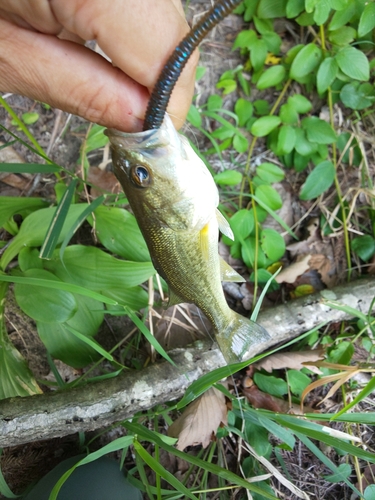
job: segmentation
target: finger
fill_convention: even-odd
[[[63,0],[51,0],[51,7],[57,20],[68,30],[87,40],[96,39],[99,45],[110,58],[114,64],[136,81],[151,90],[154,86],[165,64],[177,45],[189,30],[179,0],[160,0],[153,2],[146,0],[112,0],[110,10],[102,0]],[[172,96],[168,110],[175,119],[177,125],[181,126],[184,120],[191,101],[194,89],[195,71],[198,58],[196,53],[187,64],[178,81]]]
[[[148,100],[148,90],[138,84],[99,55],[84,47],[72,42],[58,39],[54,36],[46,35],[26,30],[0,19],[0,90],[17,93],[36,99],[99,124],[124,131],[132,132],[141,130],[144,114]]]

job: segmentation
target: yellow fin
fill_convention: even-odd
[[[209,224],[211,223],[208,223],[201,229],[200,234],[200,248],[203,256],[208,262],[209,258],[209,231],[210,229]]]
[[[220,257],[219,259],[220,261],[220,265],[221,281],[230,282],[245,282],[246,280],[229,265],[225,260]]]
[[[216,216],[219,228],[222,234],[223,234],[229,238],[234,241],[234,235],[228,222],[226,219],[218,209],[216,209]]]

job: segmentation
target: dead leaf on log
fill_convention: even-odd
[[[324,358],[323,349],[315,349],[315,350],[291,352],[286,352],[276,353],[267,357],[253,365],[255,369],[263,369],[270,373],[275,370],[286,368],[300,370],[305,367],[318,375],[322,374],[321,370],[317,367],[313,365],[309,365],[309,363],[315,363],[316,361]]]
[[[283,282],[292,284],[296,281],[298,277],[305,273],[310,268],[309,263],[311,256],[312,255],[308,254],[303,256],[301,260],[295,262],[283,270],[276,276],[275,280],[279,283],[283,283]]]
[[[211,388],[187,407],[183,414],[168,428],[168,435],[172,437],[178,438],[177,449],[182,450],[189,446],[194,446],[201,443],[204,448],[208,446],[211,440],[213,432],[215,434],[220,423],[227,424],[227,409],[224,394],[215,388]]]

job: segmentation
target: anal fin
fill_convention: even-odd
[[[219,256],[220,264],[221,281],[230,282],[245,282],[246,280],[229,265],[225,260],[220,257]]]

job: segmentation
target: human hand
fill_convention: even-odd
[[[109,3],[99,0],[0,0],[0,90],[24,95],[105,126],[128,132],[140,131],[151,90],[168,58],[189,29],[185,19],[180,0],[113,0]],[[195,71],[198,57],[197,50],[190,59],[175,87],[167,110],[178,129],[182,126],[189,108],[194,89]],[[82,45],[85,41],[94,39],[114,64]]]

